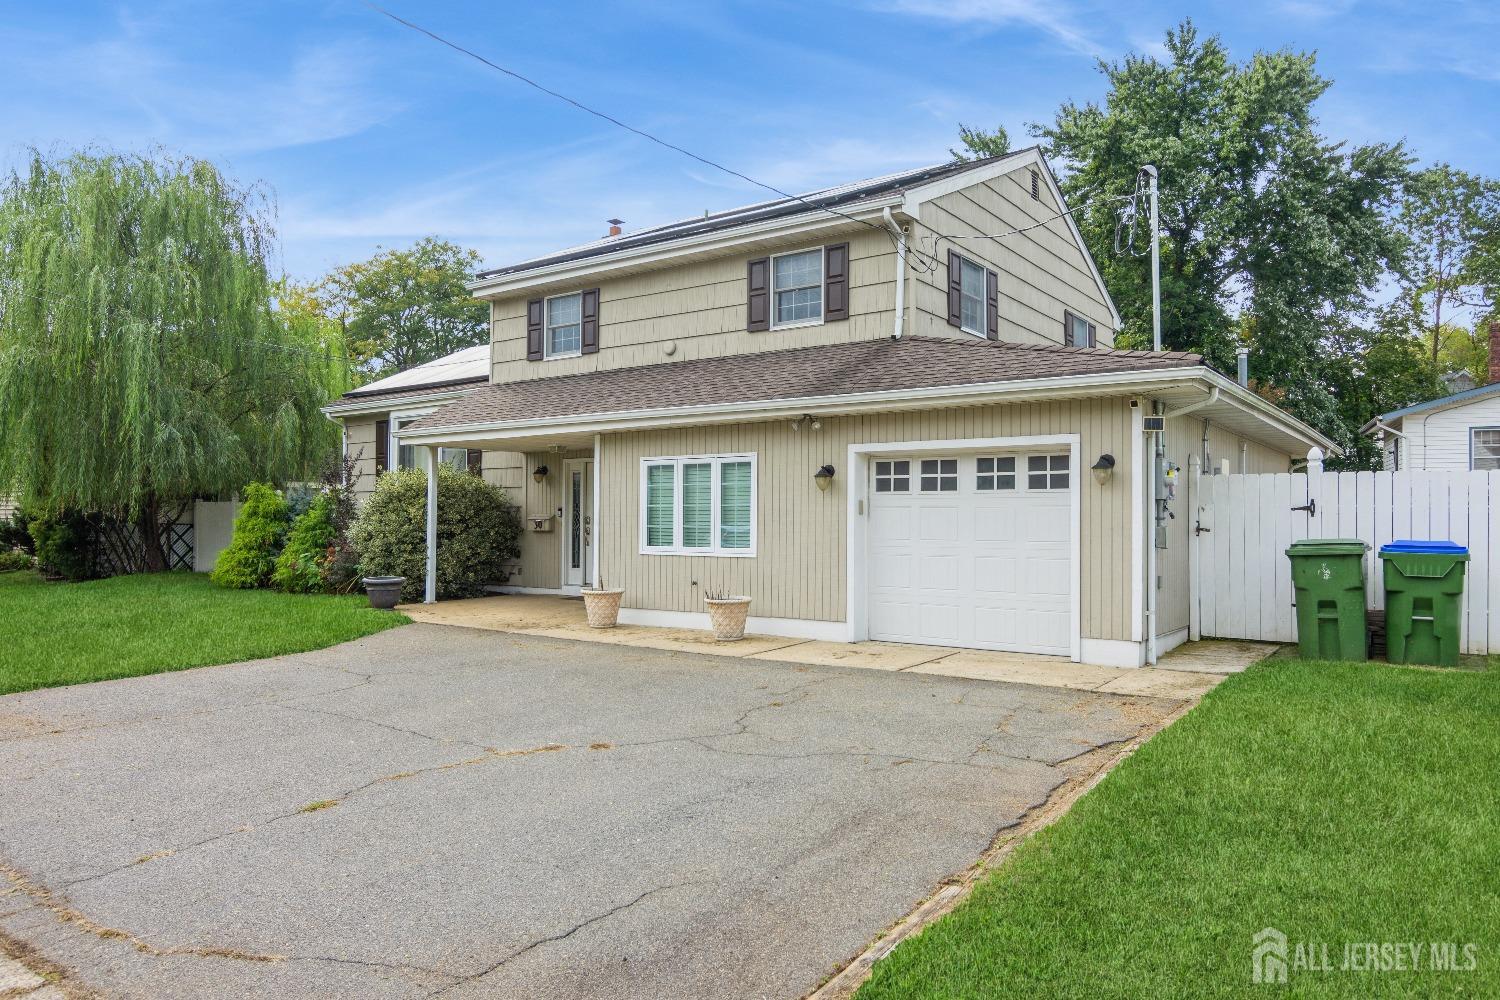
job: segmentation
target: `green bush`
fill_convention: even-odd
[[[235,519],[231,543],[219,556],[211,576],[213,582],[223,587],[243,589],[262,587],[269,583],[288,528],[289,508],[282,494],[267,484],[251,483],[245,489],[243,507]]]
[[[33,556],[18,549],[10,549],[5,551],[0,551],[0,573],[5,573],[31,569],[34,564]]]
[[[8,519],[0,519],[0,551],[18,549],[28,553],[34,553],[34,542],[29,529],[31,518],[24,509],[17,507]]]
[[[441,465],[438,471],[438,542],[437,597],[443,599],[479,596],[486,585],[505,581],[504,562],[519,555],[520,519],[503,491],[470,474]],[[425,559],[426,473],[409,469],[382,474],[373,493],[366,501],[349,535],[359,557],[364,576],[405,576],[402,600],[419,601],[425,592]]]
[[[92,575],[93,561],[91,557],[91,533],[89,519],[81,514],[66,511],[60,514],[38,517],[30,521],[29,528],[34,543],[37,565],[45,571],[75,581],[89,579]]]
[[[305,511],[295,519],[287,536],[285,546],[277,559],[271,579],[274,586],[289,593],[317,593],[326,591],[325,570],[336,535],[333,519],[334,499],[326,494],[320,494],[311,500]]]

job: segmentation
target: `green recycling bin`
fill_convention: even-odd
[[[1286,551],[1290,561],[1295,598],[1298,638],[1301,656],[1311,659],[1360,661],[1367,658],[1364,557],[1369,547],[1359,539],[1307,539],[1292,544]]]
[[[1450,541],[1426,541],[1398,540],[1380,548],[1386,603],[1387,657],[1390,662],[1455,666],[1458,661],[1460,637],[1460,605],[1469,554],[1467,548]]]

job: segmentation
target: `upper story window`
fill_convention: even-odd
[[[1065,310],[1064,325],[1064,346],[1093,347],[1097,346],[1097,333],[1096,326],[1083,317]]]
[[[1471,433],[1471,470],[1500,470],[1500,427],[1490,427],[1488,428],[1472,428]]]
[[[581,353],[582,343],[582,293],[576,293],[546,299],[545,351],[547,358],[574,356]]]
[[[823,316],[823,249],[817,249],[775,256],[772,260],[774,327],[822,322]]]
[[[961,319],[960,326],[964,331],[980,336],[986,336],[985,315],[985,270],[977,264],[965,258],[960,258],[961,276],[960,282],[961,304]]]

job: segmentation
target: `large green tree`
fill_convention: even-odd
[[[318,407],[341,388],[337,359],[322,341],[272,308],[266,261],[274,234],[263,194],[231,184],[210,164],[199,160],[86,153],[51,160],[37,153],[0,187],[0,493],[16,495],[34,509],[98,511],[132,519],[143,537],[147,569],[164,568],[160,527],[196,496],[228,494],[256,478],[279,481],[307,475],[325,456],[330,430]]]
[[[1062,185],[1075,209],[1099,199],[1093,211],[1080,213],[1079,224],[1126,322],[1120,342],[1139,347],[1150,343],[1150,275],[1143,222],[1132,253],[1115,252],[1118,201],[1103,200],[1133,192],[1143,163],[1160,169],[1163,340],[1166,347],[1201,351],[1215,364],[1229,368],[1237,335],[1253,335],[1252,371],[1259,383],[1296,413],[1346,442],[1351,438],[1321,377],[1322,342],[1348,317],[1365,309],[1381,278],[1404,253],[1404,239],[1388,222],[1408,169],[1408,157],[1399,143],[1349,147],[1320,134],[1313,106],[1331,82],[1317,73],[1313,54],[1259,51],[1249,61],[1237,64],[1217,37],[1201,37],[1190,20],[1166,34],[1166,58],[1134,55],[1119,63],[1100,63],[1110,89],[1102,104],[1065,102],[1050,125],[1032,125],[1032,131],[1068,170]]]
[[[353,360],[364,376],[373,377],[421,364],[488,341],[488,304],[469,295],[466,286],[481,261],[477,252],[428,236],[407,249],[384,250],[368,260],[347,265],[327,275],[318,292],[326,311],[344,326]]]

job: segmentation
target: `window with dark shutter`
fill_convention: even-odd
[[[483,451],[480,449],[472,449],[467,449],[466,460],[467,471],[471,474],[478,476],[482,476],[482,461]]]
[[[1097,346],[1097,327],[1082,317],[1075,314],[1065,310],[1063,346],[1092,347]]]
[[[527,361],[539,361],[544,359],[544,300],[539,298],[528,301],[526,318],[527,324]]]
[[[599,349],[599,322],[600,290],[596,288],[581,292],[581,354],[597,353]]]
[[[770,321],[769,258],[761,258],[748,261],[747,268],[747,331],[764,331],[769,329]]]
[[[999,284],[998,272],[991,270],[986,270],[986,320],[987,340],[999,340],[999,320],[998,316]]]
[[[948,254],[948,316],[947,321],[950,326],[962,327],[962,258],[957,252],[950,250]]]
[[[377,475],[387,470],[388,464],[389,420],[380,420],[375,422],[375,471]]]
[[[849,319],[849,297],[850,245],[846,242],[825,247],[824,306],[824,321],[835,321]]]
[[[1064,346],[1074,346],[1073,317],[1071,312],[1065,311],[1063,322],[1064,326],[1062,342]]]

